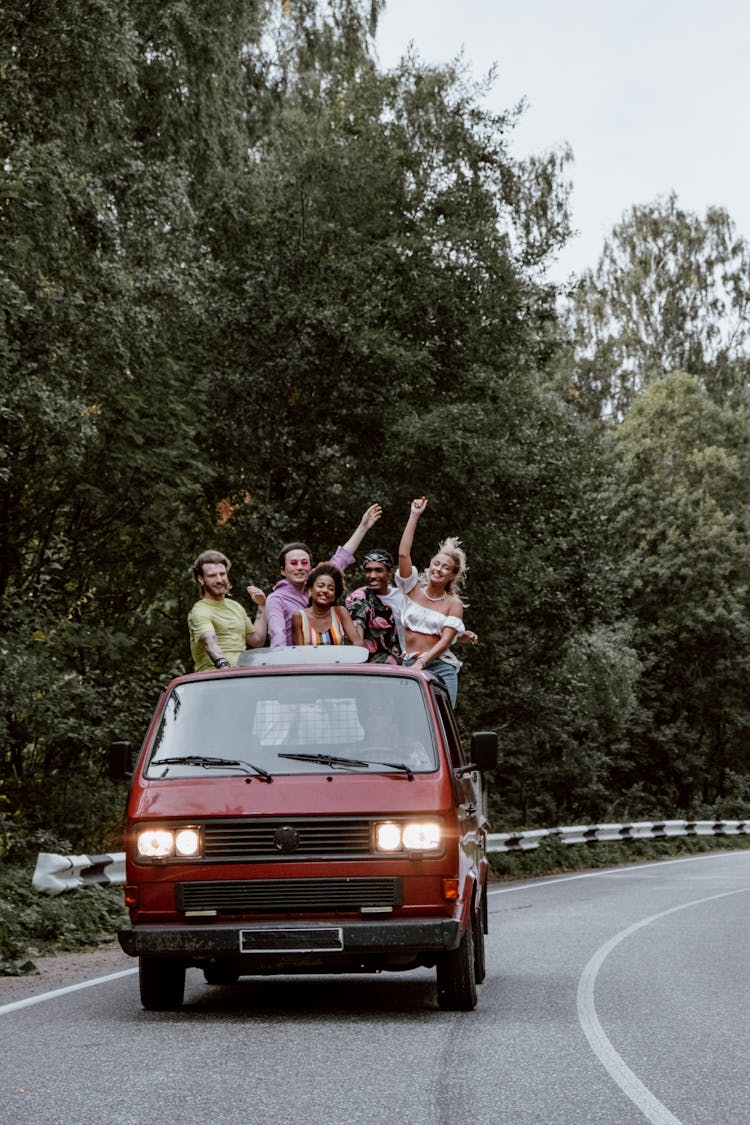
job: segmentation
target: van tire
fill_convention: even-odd
[[[164,1011],[180,1009],[183,1002],[186,972],[186,967],[183,961],[175,959],[156,957],[140,956],[139,961],[139,979],[141,1004],[147,1011]]]
[[[439,956],[436,967],[438,1004],[442,1011],[471,1011],[476,1007],[477,999],[473,934],[474,928],[471,918],[465,933],[457,949]]]

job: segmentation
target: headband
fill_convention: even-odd
[[[373,549],[364,556],[364,562],[375,562],[385,564],[388,569],[393,569],[394,565],[391,555],[386,551],[382,549]]]

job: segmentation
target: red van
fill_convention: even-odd
[[[497,733],[475,732],[467,759],[445,689],[437,678],[404,668],[364,663],[364,648],[306,648],[250,650],[239,668],[180,677],[166,688],[143,744],[133,776],[127,814],[126,897],[132,924],[117,935],[126,954],[139,957],[141,1002],[147,1010],[177,1009],[182,1004],[187,967],[199,967],[210,984],[235,982],[241,975],[377,972],[435,967],[438,1005],[445,1010],[470,1010],[476,1006],[476,984],[484,978],[484,936],[487,931],[487,857],[482,772],[497,764]],[[121,743],[112,760],[112,776],[126,775]]]

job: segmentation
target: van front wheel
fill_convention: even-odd
[[[184,962],[176,959],[141,956],[139,960],[139,980],[141,1004],[148,1011],[165,1011],[179,1009],[183,1003],[186,969]]]
[[[437,996],[439,1008],[446,1011],[470,1011],[476,1007],[477,998],[473,941],[473,927],[470,919],[465,933],[457,949],[441,955],[436,965],[437,981]]]

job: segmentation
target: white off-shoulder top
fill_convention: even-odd
[[[453,628],[458,636],[466,630],[462,619],[453,615],[446,615],[416,602],[408,596],[418,583],[418,571],[413,566],[411,575],[404,580],[397,571],[395,575],[396,584],[401,595],[397,611],[404,628],[410,631],[430,635],[439,636],[446,627]],[[449,649],[441,657],[459,663]]]

